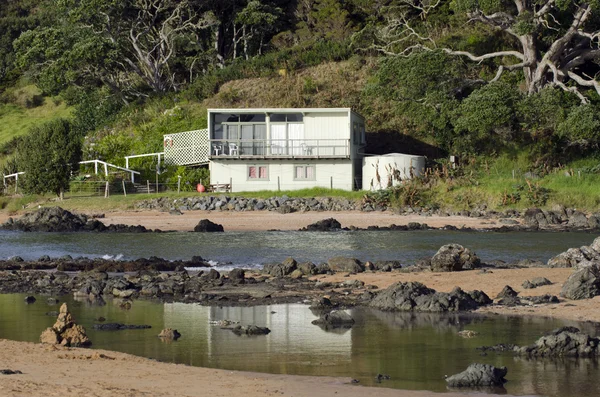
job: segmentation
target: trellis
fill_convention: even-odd
[[[171,134],[164,135],[163,143],[164,145],[164,158],[166,163],[178,165],[194,165],[205,164],[209,162],[210,147],[209,134],[208,129],[197,130]]]

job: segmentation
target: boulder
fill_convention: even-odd
[[[305,231],[333,231],[341,229],[341,225],[335,218],[329,218],[313,223],[300,230]]]
[[[228,276],[231,281],[235,284],[243,284],[245,281],[245,270],[240,268],[234,268],[229,272]]]
[[[573,228],[587,228],[588,226],[588,221],[587,216],[583,213],[579,211],[574,211],[569,217],[568,222],[568,226],[572,227]]]
[[[289,275],[297,269],[297,262],[292,258],[290,257],[285,259],[282,263],[277,264],[265,264],[262,271],[274,277],[284,277]]]
[[[548,267],[577,267],[579,263],[588,261],[600,264],[600,237],[597,237],[590,246],[582,246],[579,248],[570,248],[566,251],[559,254],[549,259],[547,263]]]
[[[322,326],[328,328],[349,328],[354,325],[355,321],[346,311],[340,310],[335,310],[328,313],[324,314],[318,319],[312,321],[312,324]]]
[[[525,289],[531,289],[547,285],[551,285],[552,283],[551,281],[544,277],[537,277],[531,280],[527,280],[523,282],[522,287]]]
[[[224,229],[222,225],[214,223],[207,219],[202,219],[194,228],[194,232],[224,232]]]
[[[523,216],[523,223],[527,226],[531,228],[536,228],[536,230],[539,226],[539,219],[543,218],[545,219],[544,215],[542,210],[538,208],[531,208],[526,210]]]
[[[496,299],[511,298],[516,297],[518,294],[513,288],[508,285],[506,285],[502,290],[496,297]]]
[[[356,273],[364,271],[364,266],[359,260],[355,258],[339,257],[334,257],[329,259],[327,263],[330,270],[337,272],[343,272]]]
[[[181,334],[175,329],[170,328],[166,328],[162,330],[158,336],[158,338],[175,340],[181,337]]]
[[[433,272],[447,272],[474,269],[481,267],[481,263],[476,254],[458,244],[449,244],[441,247],[431,259],[430,267]]]
[[[589,299],[600,294],[600,264],[594,264],[577,271],[569,276],[569,277],[563,285],[560,295],[569,299]]]
[[[578,328],[572,327],[564,327],[554,330],[538,339],[533,345],[515,348],[515,352],[519,355],[524,355],[534,357],[589,357],[598,356],[600,339],[592,337],[587,334],[581,332]]]
[[[502,386],[506,381],[505,377],[507,373],[507,367],[501,367],[498,368],[487,364],[474,363],[469,365],[465,371],[451,376],[446,379],[448,386],[462,388],[466,387],[497,386]]]

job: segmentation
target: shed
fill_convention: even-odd
[[[425,166],[425,156],[396,153],[388,153],[390,154],[363,157],[362,182],[363,189],[374,190],[384,189],[388,187],[400,184],[402,180],[409,179],[414,176],[419,176],[424,172]]]

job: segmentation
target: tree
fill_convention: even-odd
[[[480,24],[487,28],[490,35],[500,32],[504,48],[488,51],[478,48],[458,50],[449,46],[439,45],[442,37],[433,37],[433,28],[430,24],[417,22],[430,18],[438,5],[445,4],[441,1],[402,0],[400,7],[396,7],[386,23],[377,29],[368,48],[394,55],[408,55],[416,50],[432,50],[438,48],[452,55],[460,56],[475,62],[484,63],[494,59],[498,70],[492,81],[497,81],[505,70],[521,70],[524,76],[525,89],[529,95],[538,92],[547,86],[552,85],[576,94],[582,103],[588,103],[589,99],[584,93],[584,88],[593,88],[600,96],[600,83],[596,78],[599,68],[597,63],[600,58],[600,19],[595,15],[600,9],[598,1],[564,0],[453,0],[448,4],[452,11],[463,17],[471,24]]]
[[[29,133],[19,144],[17,148],[17,159],[20,170],[25,172],[23,190],[28,193],[39,194],[51,192],[62,198],[63,192],[67,190],[72,173],[78,170],[82,152],[82,141],[80,136],[75,133],[69,121],[60,119],[33,128]]]

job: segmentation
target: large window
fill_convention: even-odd
[[[315,180],[315,165],[294,165],[294,180],[300,181],[303,180]]]
[[[266,142],[266,114],[237,114],[215,113],[213,117],[213,132],[212,139],[217,140],[216,144],[223,146],[223,154],[238,155],[261,155],[265,154]]]
[[[250,180],[268,180],[268,166],[266,165],[248,165],[247,170],[247,179]]]
[[[304,137],[304,130],[303,115],[300,113],[292,113],[288,114],[270,114],[271,130],[271,153],[285,155],[300,155],[305,154],[303,150],[305,146]]]

